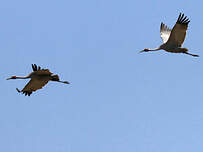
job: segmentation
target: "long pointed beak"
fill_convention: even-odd
[[[8,78],[5,80],[10,80],[12,78]]]

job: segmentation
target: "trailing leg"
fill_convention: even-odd
[[[182,52],[184,53],[195,57],[199,57],[199,55],[193,54],[186,52]]]

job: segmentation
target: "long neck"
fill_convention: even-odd
[[[154,51],[161,50],[161,48],[158,48],[154,49],[148,49],[148,51]]]
[[[29,78],[29,76],[26,76],[22,77],[16,77],[16,79],[25,79]]]

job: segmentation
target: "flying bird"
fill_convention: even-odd
[[[68,84],[70,83],[67,81],[61,81],[59,80],[59,76],[57,75],[52,75],[54,74],[50,72],[49,69],[41,69],[41,67],[36,65],[37,64],[32,64],[33,73],[32,71],[28,76],[22,77],[13,76],[7,79],[7,80],[14,79],[26,79],[30,78],[31,79],[21,91],[17,88],[16,89],[19,93],[22,92],[26,96],[28,95],[29,97],[32,93],[32,92],[42,88],[45,85],[50,81],[54,81],[63,83]]]
[[[180,13],[176,23],[173,28],[172,30],[165,25],[166,24],[161,23],[160,30],[160,35],[163,41],[163,44],[156,49],[145,49],[139,52],[145,52],[161,50],[161,49],[167,51],[167,52],[176,53],[182,53],[190,55],[195,57],[199,57],[199,55],[188,53],[188,49],[187,48],[183,48],[181,47],[185,39],[186,33],[187,28],[190,21],[187,17]]]

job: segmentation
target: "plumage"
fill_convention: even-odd
[[[184,14],[180,14],[176,23],[171,32],[171,34],[168,41],[167,42],[168,44],[175,45],[177,47],[181,47],[185,39],[186,33],[186,31],[188,27],[189,21],[190,23],[189,18],[188,20],[186,15],[184,18]]]
[[[160,35],[164,43],[166,43],[168,40],[171,33],[171,29],[166,26],[165,24],[161,23],[160,30]]]
[[[24,94],[29,93],[27,94],[31,93],[30,94],[34,91],[39,90],[37,89],[42,89],[42,87],[46,85],[49,81],[49,78],[47,77],[40,79],[33,77],[26,85],[21,91],[23,94],[26,93]]]
[[[29,96],[35,91],[42,88],[44,86],[51,80],[52,81],[63,82],[61,83],[69,84],[69,82],[67,81],[60,81],[58,75],[53,75],[53,73],[52,73],[47,69],[41,69],[41,67],[36,65],[37,64],[32,64],[33,73],[32,71],[28,76],[24,77],[19,77],[13,76],[7,79],[7,80],[12,79],[24,79],[31,78],[31,79],[21,91],[17,88],[15,89],[19,92],[21,92],[27,96],[27,95]]]
[[[162,49],[168,52],[175,53],[183,53],[197,57],[199,56],[194,54],[188,53],[188,48],[181,48],[182,45],[185,39],[186,33],[188,26],[188,25],[190,21],[187,17],[188,16],[184,16],[184,14],[180,13],[175,25],[174,26],[172,29],[172,30],[165,25],[166,24],[161,23],[160,30],[160,35],[163,41],[163,44],[159,47],[156,49],[145,49],[139,52],[143,52],[154,51],[160,50]]]

